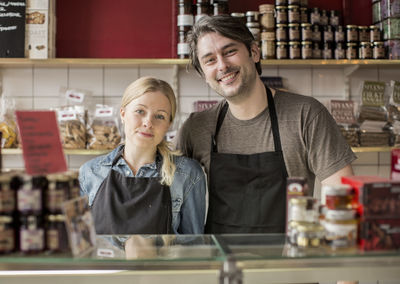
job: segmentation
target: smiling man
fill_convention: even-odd
[[[323,183],[339,183],[341,176],[352,175],[351,163],[356,157],[342,136],[333,119],[325,107],[313,98],[271,89],[264,85],[259,76],[261,74],[260,51],[251,33],[241,21],[229,16],[202,17],[194,26],[189,37],[192,65],[203,76],[210,87],[223,97],[222,101],[211,109],[191,115],[180,130],[177,140],[177,146],[184,154],[197,160],[203,165],[208,175],[209,187],[209,209],[205,233],[283,233],[285,228],[286,196],[286,177],[306,177],[312,192],[316,176]]]

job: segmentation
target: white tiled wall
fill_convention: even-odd
[[[15,97],[18,109],[44,109],[53,107],[59,104],[60,87],[79,88],[91,91],[94,103],[102,103],[118,105],[124,89],[133,81],[141,76],[155,76],[174,85],[174,66],[160,66],[152,67],[142,66],[120,67],[67,67],[4,67],[0,69],[3,95]],[[331,99],[345,99],[345,93],[346,71],[344,67],[334,67],[318,66],[304,67],[282,66],[272,67],[263,67],[263,76],[282,76],[285,88],[291,91],[314,97],[325,103]],[[179,110],[184,113],[190,113],[194,102],[198,100],[216,100],[221,99],[192,68],[187,69],[181,65],[178,72],[177,96],[179,101]],[[400,69],[393,67],[362,67],[350,75],[350,99],[359,100],[359,88],[362,80],[379,80],[387,82],[394,79],[400,80]],[[389,153],[357,153],[358,159],[353,165],[356,174],[378,175],[385,177],[389,177],[390,159]],[[7,155],[3,158],[5,167],[23,167],[23,161],[19,155]],[[70,168],[77,168],[92,156],[70,156],[66,159]]]

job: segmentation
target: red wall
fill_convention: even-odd
[[[56,43],[57,57],[73,58],[176,58],[176,0],[141,1],[135,0],[62,0],[57,2],[57,26]],[[307,6],[330,10],[339,10],[346,16],[343,24],[371,25],[371,1],[365,0],[309,0]],[[229,12],[243,12],[251,10],[258,10],[259,4],[274,4],[275,0],[229,0]]]

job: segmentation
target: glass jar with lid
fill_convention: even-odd
[[[0,254],[4,254],[13,252],[16,248],[16,235],[14,221],[12,216],[10,215],[0,215]]]
[[[354,25],[346,25],[346,34],[347,42],[353,42],[357,43],[359,38],[358,35],[358,26]]]
[[[276,31],[276,40],[279,41],[287,41],[288,39],[288,28],[287,24],[277,24]]]
[[[357,43],[349,42],[347,44],[346,54],[346,58],[350,60],[357,59],[357,54],[358,52],[357,47]]]
[[[359,59],[372,59],[373,54],[372,49],[372,44],[368,41],[366,42],[360,42],[359,49]]]
[[[300,10],[300,23],[309,23],[309,16],[308,9],[305,7],[301,7]]]
[[[43,217],[40,213],[36,215],[20,215],[19,242],[19,247],[21,252],[29,254],[30,253],[36,253],[44,251],[45,245],[44,226]]]
[[[320,26],[315,24],[315,25],[312,26],[313,34],[313,41],[316,42],[320,42],[322,39],[322,34]]]
[[[277,41],[276,44],[276,58],[279,59],[287,59],[288,57],[288,43],[285,41]]]
[[[11,187],[10,185],[12,177],[8,174],[1,174],[0,177],[0,214],[10,214],[14,212],[16,208],[16,203],[15,192]]]
[[[310,41],[302,41],[301,44],[302,44],[301,51],[302,55],[302,59],[313,59],[313,49],[312,42]]]
[[[322,54],[321,43],[319,42],[313,42],[313,59],[320,59],[322,58]]]
[[[372,25],[368,28],[370,28],[370,41],[373,42],[377,41],[381,41],[381,31],[378,26]]]
[[[311,10],[310,17],[310,23],[314,25],[315,24],[319,25],[320,23],[320,10],[316,7],[315,7]]]
[[[350,185],[346,184],[338,184],[334,185],[324,185],[321,189],[322,193],[322,197],[325,201],[325,206],[329,209],[335,210],[352,209],[355,203],[355,191]]]
[[[301,223],[296,226],[296,243],[298,247],[303,248],[317,248],[323,245],[324,243],[325,232],[324,227],[316,223]]]
[[[315,222],[317,221],[317,203],[316,199],[311,197],[305,196],[301,196],[299,197],[294,197],[289,199],[288,204],[288,221]]]
[[[326,212],[324,225],[326,234],[325,235],[326,242],[330,247],[334,249],[347,248],[353,248],[356,246],[357,234],[357,228],[358,222],[355,216],[355,212],[352,210],[327,210]]]
[[[329,24],[335,27],[338,26],[339,26],[340,21],[339,18],[339,12],[335,10],[331,10],[330,12],[329,19]]]
[[[323,41],[326,42],[333,42],[333,33],[332,26],[328,25],[324,26],[323,27]]]
[[[384,59],[386,58],[385,53],[385,49],[384,42],[380,41],[373,43],[373,58],[376,59]]]
[[[370,35],[369,30],[367,26],[360,26],[358,27],[359,35],[359,42],[365,42],[370,41]]]
[[[46,250],[52,253],[59,252],[65,252],[69,251],[68,236],[65,225],[65,216],[62,214],[55,215],[47,215],[46,230]]]
[[[321,10],[320,16],[320,20],[319,24],[324,26],[328,25],[329,21],[329,17],[328,16],[327,10]]]
[[[22,214],[34,214],[40,212],[41,214],[43,207],[43,195],[45,190],[47,186],[47,181],[45,177],[39,176],[32,176],[24,174],[20,178],[22,182],[17,192],[17,207],[18,211]]]
[[[333,51],[332,42],[324,42],[323,47],[322,54],[322,58],[328,60],[328,59],[332,59],[333,57]]]
[[[300,6],[296,5],[289,5],[288,8],[288,22],[289,24],[294,23],[300,23]]]
[[[311,41],[313,40],[313,36],[312,25],[309,23],[302,23],[301,26],[301,37],[303,41]]]
[[[300,30],[300,24],[297,24],[293,23],[288,25],[289,37],[289,41],[300,41],[301,37]]]
[[[336,42],[335,44],[335,48],[334,55],[335,59],[340,60],[340,59],[344,59],[346,58],[345,47],[343,42]]]
[[[67,175],[61,174],[52,174],[47,176],[49,183],[45,196],[46,202],[46,210],[52,214],[62,213],[62,206],[65,201],[68,200],[68,195],[70,191],[70,179]]]
[[[335,29],[334,36],[335,42],[345,42],[345,34],[342,26],[339,26],[335,27]]]
[[[247,22],[246,25],[249,30],[252,34],[256,42],[259,42],[260,40],[260,32],[261,34],[260,26],[258,22]]]
[[[275,10],[276,12],[276,24],[287,24],[288,22],[288,15],[287,6],[276,6]]]
[[[275,27],[274,5],[264,4],[259,6],[260,16],[260,22],[262,29],[266,30],[267,31],[273,31]]]

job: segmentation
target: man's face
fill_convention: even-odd
[[[252,51],[250,55],[245,45],[242,43],[223,36],[217,33],[211,32],[200,37],[197,44],[197,53],[201,67],[207,83],[213,89],[219,94],[229,100],[239,96],[244,96],[255,81],[257,74],[255,63],[259,61],[259,51],[256,45],[252,45]]]

